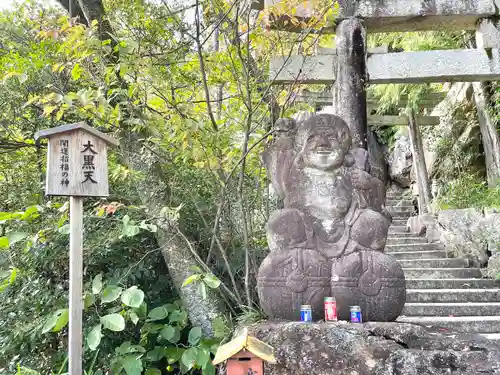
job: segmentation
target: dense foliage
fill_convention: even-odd
[[[87,199],[85,205],[84,281],[85,285],[85,367],[87,374],[124,373],[130,375],[172,372],[214,373],[210,359],[220,341],[228,336],[234,323],[260,319],[255,290],[255,275],[265,249],[264,224],[275,202],[267,196],[266,174],[258,157],[269,137],[272,123],[278,116],[290,114],[293,88],[271,88],[266,76],[270,54],[310,50],[318,41],[318,37],[266,31],[261,15],[250,11],[247,2],[212,1],[187,3],[112,0],[104,1],[76,1],[76,18],[70,20],[65,7],[50,7],[32,1],[0,14],[0,65],[2,89],[0,95],[0,252],[1,270],[0,331],[0,373],[63,373],[67,371],[68,203],[65,198],[44,198],[45,142],[35,142],[36,131],[81,120],[121,140],[121,147],[110,155],[111,196],[107,199]],[[186,306],[184,292],[200,295],[201,303]],[[205,313],[206,305],[214,305],[216,316]],[[326,4],[325,20],[334,11],[332,4]]]
[[[54,8],[32,1],[0,13],[0,275],[0,374],[61,374],[67,371],[68,218],[69,204],[66,198],[44,197],[46,142],[35,142],[36,131],[81,120],[121,140],[121,146],[109,155],[110,198],[85,200],[84,284],[85,298],[84,325],[85,346],[84,365],[87,374],[215,373],[210,360],[220,342],[228,338],[236,324],[262,319],[254,288],[258,265],[267,251],[264,230],[267,217],[277,204],[271,193],[259,155],[271,138],[274,119],[312,106],[293,102],[298,85],[272,86],[268,79],[269,57],[277,54],[312,53],[317,46],[332,47],[333,37],[306,33],[295,34],[267,30],[263,14],[251,11],[247,1],[198,0],[193,3],[137,0],[77,0],[76,18],[68,18],[67,0]],[[416,33],[403,36],[381,34],[369,41],[372,45],[391,44],[391,48],[411,50],[459,47],[465,35]],[[430,92],[442,90],[442,85],[385,85],[372,88],[381,101],[380,114],[395,114],[394,105],[401,95],[407,95],[411,105]],[[443,204],[449,204],[464,191],[477,191],[477,202],[497,199],[467,179],[451,188]],[[325,1],[323,19],[311,20],[315,27],[331,22],[336,10],[335,1]],[[394,130],[378,130],[379,139],[390,145]],[[201,298],[189,306],[191,292]],[[500,90],[495,97],[500,114]],[[207,314],[207,306],[212,307],[216,314]],[[309,89],[323,91],[320,85]]]

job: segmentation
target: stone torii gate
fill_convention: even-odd
[[[353,134],[353,143],[366,149],[367,135],[367,109],[366,84],[448,82],[474,82],[475,97],[483,140],[489,185],[494,186],[500,178],[500,140],[487,111],[487,101],[484,81],[500,80],[500,30],[494,20],[499,16],[500,0],[341,0],[336,25],[322,28],[322,33],[336,33],[336,53],[309,56],[273,57],[270,68],[270,78],[273,84],[297,83],[308,84],[333,84],[332,96],[335,112],[348,123]],[[424,31],[442,29],[476,30],[476,49],[386,53],[371,53],[366,47],[366,32]],[[415,117],[411,114],[409,124],[414,151],[414,159],[420,191],[429,199],[428,180],[422,149],[420,129]],[[269,21],[271,27],[291,31],[299,31],[296,22],[289,22],[290,15],[273,13]],[[294,12],[294,17],[307,21],[314,16],[312,7],[300,5]],[[259,0],[252,5],[256,9],[271,9],[281,0]]]

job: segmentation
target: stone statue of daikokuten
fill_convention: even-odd
[[[331,260],[358,250],[377,250],[382,251],[385,245],[389,223],[383,215],[369,207],[365,192],[379,188],[380,181],[356,166],[354,155],[357,151],[352,149],[352,142],[349,127],[340,117],[329,114],[316,114],[298,125],[291,119],[279,119],[276,124],[276,140],[263,156],[274,189],[284,200],[284,209],[275,211],[270,217],[267,228],[268,240],[271,251],[289,248],[302,248],[315,249]]]
[[[371,197],[379,197],[382,190],[381,182],[360,168],[365,150],[353,149],[349,128],[341,118],[330,114],[315,114],[305,120],[298,123],[291,119],[280,119],[275,126],[276,137],[263,156],[274,190],[284,201],[284,208],[273,212],[267,224],[268,245],[271,251],[260,265],[257,281],[257,287],[262,308],[271,319],[297,320],[301,305],[311,305],[314,319],[321,319],[324,296],[336,296],[339,319],[347,320],[349,316],[349,306],[360,305],[367,320],[384,321],[394,321],[401,312],[406,298],[404,273],[398,262],[393,258],[383,253],[389,226],[387,218],[379,212],[384,206]]]

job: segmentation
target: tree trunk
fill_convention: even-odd
[[[181,297],[187,309],[191,323],[202,328],[203,332],[208,335],[213,334],[212,324],[214,319],[220,316],[223,310],[221,301],[216,294],[207,287],[207,297],[203,298],[199,292],[196,283],[181,287],[185,280],[194,273],[191,267],[200,265],[199,259],[189,240],[185,237],[176,224],[163,217],[160,212],[165,205],[165,193],[167,187],[160,169],[156,161],[156,157],[140,146],[138,138],[128,135],[121,138],[121,148],[127,163],[133,169],[140,172],[145,177],[136,182],[136,188],[142,202],[148,209],[149,216],[154,217],[158,230],[156,234],[157,241],[173,282]]]
[[[161,217],[160,211],[165,205],[164,201],[166,186],[164,179],[155,164],[156,158],[141,147],[138,136],[128,131],[121,139],[122,149],[126,163],[130,168],[140,172],[145,177],[136,183],[136,188],[143,204],[147,207],[149,216],[155,218],[158,229],[156,235],[158,243],[174,284],[187,309],[190,321],[193,325],[201,327],[204,333],[210,336],[213,332],[212,325],[214,319],[219,316],[223,310],[221,300],[215,293],[207,289],[207,298],[202,298],[195,283],[182,287],[185,280],[194,273],[191,268],[199,264],[196,253],[187,239],[175,224],[166,219]],[[112,31],[110,23],[106,20],[102,0],[78,0],[79,7],[74,10],[80,9],[85,15],[87,24],[91,24],[92,20],[98,20],[100,25],[99,33],[102,40],[107,39]],[[59,0],[64,7],[66,2],[69,10],[69,2]],[[116,62],[110,61],[111,65]],[[124,81],[120,83],[127,85]]]
[[[89,25],[85,16],[78,2],[78,0],[73,0],[73,17],[78,17],[79,22],[86,25],[87,26]],[[58,0],[61,5],[69,12],[69,4],[70,0]]]

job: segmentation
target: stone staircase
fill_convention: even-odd
[[[443,331],[466,333],[479,333],[487,337],[496,339],[500,338],[500,282],[495,280],[482,278],[481,270],[477,268],[470,268],[467,259],[449,257],[442,243],[428,243],[427,237],[418,237],[408,232],[406,225],[408,218],[414,214],[414,208],[410,199],[405,199],[402,193],[391,192],[387,194],[386,206],[393,217],[393,222],[390,228],[385,252],[395,257],[403,267],[406,278],[407,292],[407,300],[402,315],[397,321],[413,323]]]

